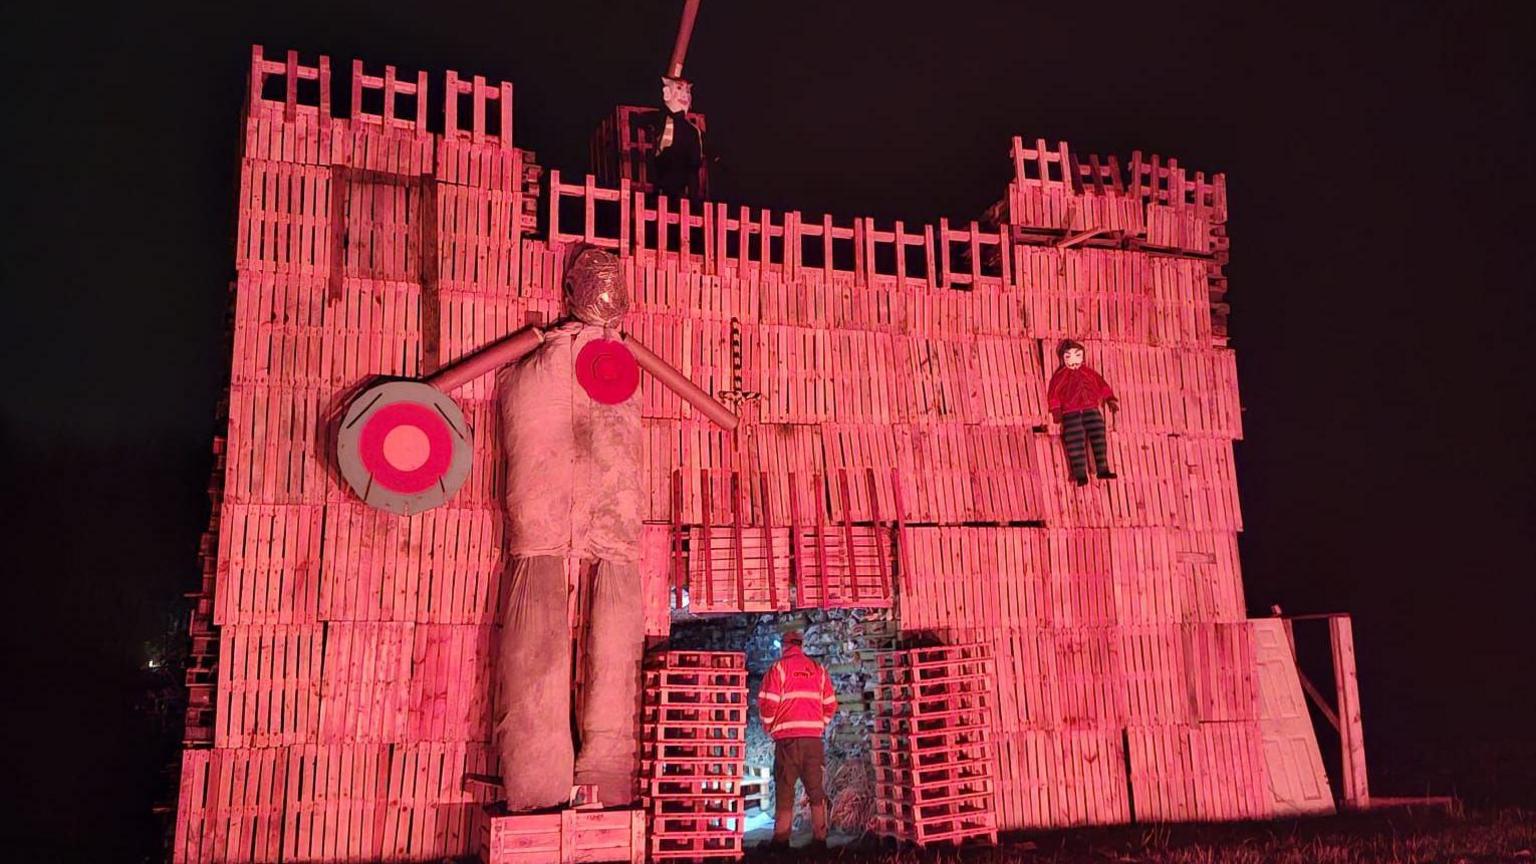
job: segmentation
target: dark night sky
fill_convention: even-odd
[[[727,169],[727,198],[759,206],[914,220],[972,217],[1003,193],[1009,135],[1068,140],[1079,152],[1159,151],[1197,169],[1227,171],[1231,190],[1233,344],[1239,351],[1248,438],[1238,446],[1249,610],[1355,612],[1374,792],[1533,795],[1533,733],[1532,387],[1532,24],[1528,4],[1289,4],[1106,2],[1089,4],[704,1],[687,68]],[[250,42],[430,72],[435,83],[447,67],[516,83],[518,138],[548,166],[583,171],[588,134],[614,103],[652,101],[681,1],[549,3],[305,3],[191,4],[99,13],[39,2],[1,12],[6,45],[3,356],[10,380],[0,393],[10,602],[5,603],[7,786],[21,792],[0,842],[60,844],[128,861],[153,844],[145,814],[156,778],[148,726],[131,710],[146,649],[195,580],[215,403],[220,394],[239,110]]]

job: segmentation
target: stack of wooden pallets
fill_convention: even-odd
[[[892,651],[879,656],[875,700],[875,731],[872,743],[876,784],[876,831],[882,835],[922,846],[937,843],[959,843],[976,838],[996,843],[997,825],[995,810],[992,681],[994,673],[991,647],[982,643]]]
[[[172,859],[177,861],[418,860],[471,853],[482,812],[459,783],[465,773],[492,773],[489,663],[501,561],[494,437],[480,436],[472,479],[451,506],[405,520],[374,510],[344,493],[332,476],[326,416],[346,389],[376,375],[417,376],[520,325],[527,307],[498,300],[517,286],[526,164],[510,142],[510,85],[471,83],[473,107],[443,134],[426,130],[423,76],[374,75],[353,64],[352,92],[379,96],[385,114],[370,114],[356,97],[347,116],[332,116],[330,60],[301,64],[295,52],[277,60],[256,48],[245,118],[235,239],[230,387],[221,414],[228,427],[219,447],[203,582],[194,598],[187,738]],[[492,428],[488,382],[458,392],[478,428]],[[487,134],[485,120],[500,108],[500,136]],[[272,99],[272,83],[284,83],[285,97]]]
[[[645,864],[645,814],[640,810],[565,810],[557,813],[506,815],[493,816],[484,822],[480,860],[484,864],[595,864],[599,862],[629,862],[633,864]]]
[[[742,856],[744,827],[742,787],[744,769],[747,702],[745,653],[672,651],[650,657],[644,676],[642,763],[642,789],[651,821],[650,851],[652,860],[736,859]]]
[[[634,188],[648,192],[653,191],[650,169],[657,143],[649,138],[646,121],[655,119],[661,112],[657,108],[625,105],[616,107],[614,114],[603,119],[590,142],[590,158],[598,181],[609,187],[617,187],[622,180],[629,180]],[[701,114],[690,112],[686,116],[698,129],[701,135],[707,131],[706,117]],[[700,174],[701,189],[707,190],[707,170],[701,167]]]
[[[214,601],[217,578],[219,523],[223,493],[224,438],[218,436],[214,442],[215,471],[209,485],[211,509],[209,525],[200,539],[199,560],[202,577],[198,590],[187,595],[192,602],[188,630],[190,642],[184,679],[187,690],[187,703],[184,716],[183,744],[189,747],[206,746],[212,743],[214,735],[214,710],[218,635],[214,627]]]

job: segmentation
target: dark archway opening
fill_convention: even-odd
[[[889,609],[810,609],[787,612],[696,616],[675,609],[668,646],[673,649],[745,652],[748,675],[748,705],[744,793],[745,842],[749,847],[769,840],[774,826],[773,743],[761,724],[756,699],[765,675],[780,656],[780,635],[791,628],[805,632],[805,653],[828,670],[838,696],[839,708],[826,733],[826,782],[833,843],[846,842],[863,834],[873,813],[874,785],[870,754],[875,653],[890,649],[895,630]],[[803,790],[796,791],[795,837],[802,837],[810,832],[809,809]]]

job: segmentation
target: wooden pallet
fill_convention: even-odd
[[[640,776],[643,782],[665,781],[683,784],[697,784],[704,788],[710,788],[712,784],[739,782],[743,775],[736,762],[727,760],[672,760],[651,758],[642,760]]]
[[[644,864],[646,849],[646,818],[643,810],[591,811],[568,810],[557,813],[529,815],[491,815],[486,819],[480,860],[486,864],[575,864],[579,862],[629,861],[633,864]]]
[[[740,775],[729,768],[723,768],[721,772],[705,778],[677,777],[669,774],[645,779],[655,812],[674,812],[671,808],[675,805],[684,808],[675,812],[693,812],[689,809],[696,802],[738,802],[742,793]],[[734,808],[727,812],[737,812]]]
[[[643,676],[646,686],[667,689],[695,690],[705,692],[716,690],[738,691],[745,686],[747,674],[744,669],[728,668],[712,668],[705,666],[671,667],[646,670]]]
[[[744,813],[756,810],[760,812],[769,812],[773,804],[768,792],[768,780],[771,774],[767,768],[758,766],[746,766],[741,784],[741,791]]]
[[[997,828],[994,820],[990,814],[979,813],[958,815],[933,821],[918,821],[896,816],[878,815],[874,818],[875,830],[880,835],[890,837],[922,847],[935,844],[960,845],[973,840],[992,845],[997,843]]]
[[[741,734],[740,728],[729,725],[704,725],[692,723],[682,724],[670,724],[658,725],[658,743],[673,743],[689,745],[738,740]]]
[[[650,722],[687,726],[705,724],[740,724],[745,722],[747,708],[744,697],[734,705],[704,704],[658,705],[642,706],[642,716],[645,721]]]
[[[957,843],[973,837],[996,843],[997,786],[993,743],[995,658],[992,645],[982,642],[966,642],[898,649],[877,655],[872,757],[875,786],[875,823],[877,832],[901,841],[925,845],[938,842]]]
[[[746,682],[745,655],[738,652],[659,651],[646,658],[642,714],[641,787],[651,824],[650,852],[653,860],[674,859],[739,858],[744,824],[741,779],[744,771]]]
[[[933,782],[973,776],[984,776],[989,773],[992,748],[986,726],[979,725],[973,729],[980,731],[983,740],[914,752],[906,749],[900,735],[896,737],[895,743],[885,742],[892,748],[873,754],[875,774],[892,782]]]
[[[689,834],[652,835],[650,854],[652,860],[681,859],[686,860],[737,859],[742,857],[743,851],[740,833],[706,831]]]
[[[953,800],[990,799],[994,792],[995,776],[989,766],[975,773],[944,778],[920,778],[921,772],[912,772],[906,776],[876,778],[879,796],[896,804],[912,805],[943,802]]]
[[[871,732],[869,741],[877,749],[883,751],[899,750],[904,753],[919,755],[932,751],[943,751],[952,747],[985,742],[988,736],[987,723],[969,727],[951,728],[912,734],[897,734],[886,732]]]

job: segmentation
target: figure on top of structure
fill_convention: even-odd
[[[664,112],[651,116],[649,122],[653,123],[650,138],[655,144],[651,176],[656,193],[672,199],[686,198],[697,201],[704,197],[701,170],[704,164],[703,133],[688,116],[692,103],[692,84],[683,77],[683,67],[700,0],[686,0],[666,72],[662,77],[662,100]]]
[[[672,199],[685,198],[692,200],[701,200],[703,191],[700,187],[700,170],[704,163],[703,134],[688,117],[692,102],[691,83],[682,78],[669,75],[662,78],[662,97],[664,112],[651,117],[655,127],[652,131],[652,140],[656,141],[652,176],[656,193]]]

